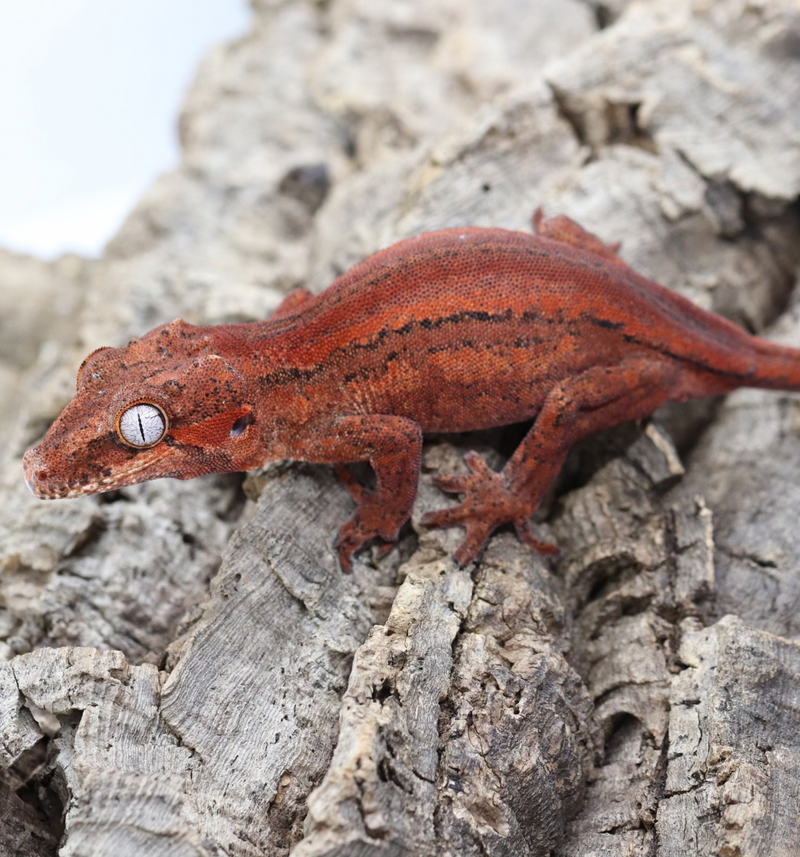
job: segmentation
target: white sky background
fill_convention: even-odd
[[[244,0],[1,0],[0,5],[0,246],[50,259],[67,250],[96,257],[154,177],[178,163],[177,118],[184,93],[202,56],[213,44],[246,31],[250,14]]]

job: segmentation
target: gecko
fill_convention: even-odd
[[[23,461],[26,484],[39,499],[71,498],[164,477],[189,479],[203,474],[251,470],[273,460],[292,459],[334,464],[357,508],[337,533],[336,548],[343,572],[351,571],[354,553],[373,538],[387,554],[410,515],[417,491],[423,432],[462,432],[532,420],[532,426],[500,472],[492,470],[477,452],[466,453],[466,474],[440,475],[434,481],[444,491],[462,497],[456,505],[422,515],[421,524],[427,528],[462,527],[466,535],[453,557],[463,567],[476,560],[493,531],[512,524],[522,542],[544,555],[557,548],[535,537],[530,520],[573,444],[592,433],[648,416],[666,402],[723,394],[741,386],[800,391],[800,351],[765,341],[637,273],[617,256],[619,245],[608,245],[564,215],[547,218],[537,209],[532,233],[473,227],[440,230],[404,240],[361,261],[316,296],[303,287],[289,294],[267,321],[197,327],[178,318],[121,347],[99,348],[86,357],[77,374],[77,394]],[[376,490],[366,490],[347,466],[368,461],[376,475]]]

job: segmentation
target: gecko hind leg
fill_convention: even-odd
[[[539,553],[553,554],[556,546],[538,540],[529,531],[529,519],[558,473],[571,446],[584,437],[627,421],[647,416],[668,400],[680,373],[678,365],[662,358],[630,358],[615,366],[598,366],[560,382],[550,391],[532,427],[501,472],[492,471],[478,453],[470,452],[464,457],[470,474],[440,476],[434,481],[443,491],[464,495],[462,502],[454,507],[426,513],[421,522],[423,526],[434,528],[458,525],[466,528],[466,538],[454,555],[461,567],[473,561],[494,531],[503,524],[512,523],[520,539]]]
[[[577,247],[608,259],[621,262],[617,254],[621,246],[620,242],[609,245],[565,215],[558,215],[549,218],[545,217],[541,207],[536,209],[532,217],[532,224],[535,234]]]
[[[311,291],[304,287],[299,287],[287,294],[273,311],[270,317],[270,321],[280,320],[292,314],[300,307],[308,302],[314,295]]]

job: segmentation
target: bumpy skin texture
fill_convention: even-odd
[[[465,458],[471,473],[437,480],[442,490],[463,495],[460,505],[424,516],[425,527],[463,526],[467,537],[454,556],[461,565],[473,561],[495,528],[511,522],[522,540],[544,553],[555,549],[534,539],[527,524],[574,442],[592,433],[651,413],[667,401],[726,392],[743,385],[800,391],[800,352],[763,341],[632,271],[610,248],[564,216],[545,221],[537,211],[534,235],[496,229],[463,228],[433,232],[396,244],[358,264],[317,297],[302,289],[291,294],[268,322],[197,328],[178,319],[121,348],[100,349],[89,356],[79,371],[76,397],[24,461],[26,481],[38,498],[73,497],[162,477],[187,479],[206,473],[245,470],[282,458],[335,463],[358,508],[340,531],[337,544],[342,568],[348,572],[355,550],[376,536],[389,548],[409,515],[417,491],[422,433],[473,430],[536,418],[532,427],[501,473],[493,472],[475,452]],[[169,420],[163,439],[140,450],[124,443],[117,431],[119,416],[136,401],[157,405]],[[351,478],[345,464],[369,460],[377,475],[377,492],[369,493]]]

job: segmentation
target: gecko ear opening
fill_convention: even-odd
[[[247,427],[255,422],[255,420],[252,413],[247,413],[236,420],[233,424],[230,431],[230,437],[237,437],[243,434]]]

